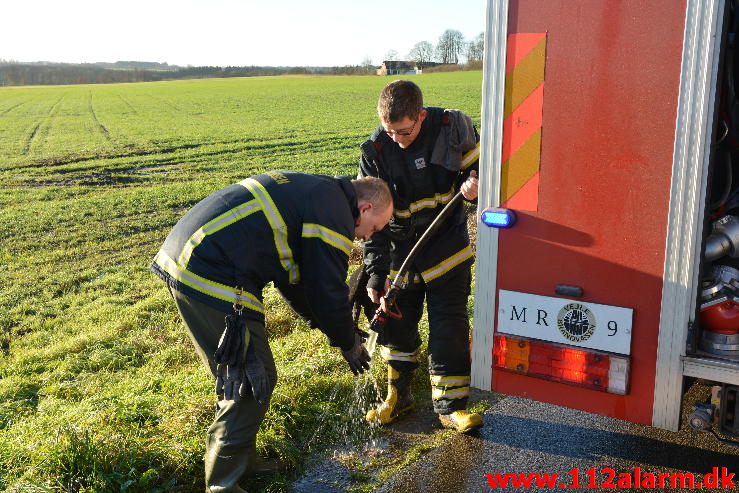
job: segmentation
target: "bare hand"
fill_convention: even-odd
[[[390,284],[389,280],[386,279],[384,288],[381,292],[375,289],[367,287],[367,293],[372,302],[376,304],[380,304],[382,297],[389,290]]]
[[[469,200],[473,200],[477,198],[478,194],[478,184],[477,171],[472,170],[467,180],[462,184],[461,189],[463,195],[465,199]]]

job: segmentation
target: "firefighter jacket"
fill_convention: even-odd
[[[466,121],[474,134],[467,148],[461,148],[463,152],[472,149],[479,138],[468,116],[458,111],[429,107],[418,136],[407,149],[401,149],[385,132],[381,125],[362,146],[359,176],[376,176],[387,182],[393,195],[394,212],[390,222],[383,230],[374,234],[364,245],[365,266],[370,276],[368,286],[381,291],[388,276],[394,276],[417,240],[443,208],[452,198],[472,170],[478,167],[477,159],[464,165],[458,158],[455,165],[449,162],[448,153],[438,151],[448,147],[450,135],[457,132],[449,132],[448,125],[461,120]],[[419,274],[426,284],[436,282],[452,269],[471,262],[473,255],[469,242],[463,203],[461,201],[414,261],[412,268],[416,273],[409,281],[416,282]]]
[[[252,177],[213,193],[198,203],[184,215],[169,234],[151,266],[152,271],[176,290],[226,313],[242,308],[245,316],[264,322],[263,287],[272,281],[294,309],[326,334],[331,344],[345,350],[353,346],[354,337],[346,279],[349,255],[353,244],[355,220],[359,213],[354,188],[348,179],[312,175],[286,171],[273,171]]]

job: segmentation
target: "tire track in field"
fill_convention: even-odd
[[[208,145],[214,145],[211,143],[205,143],[203,144],[187,144],[165,148],[141,150],[121,153],[98,153],[93,156],[65,157],[59,158],[47,158],[35,160],[33,162],[2,168],[4,170],[19,170],[41,166],[53,167],[54,166],[66,166],[70,164],[83,163],[88,161],[104,159],[123,159],[135,157],[174,153],[182,150],[196,148]]]
[[[47,114],[48,117],[53,117],[55,113],[55,111],[59,104],[64,98],[67,94],[63,94],[52,106],[49,110]]]
[[[93,106],[93,97],[91,91],[88,94],[88,109],[91,115],[94,122],[101,133],[108,141],[112,140],[109,132],[107,128],[102,124],[100,122],[97,117],[96,113]]]
[[[38,121],[33,128],[30,133],[26,138],[22,149],[20,154],[26,155],[29,153],[31,145],[35,138],[39,128],[43,121]]]
[[[138,114],[138,112],[131,104],[127,99],[122,96],[123,95],[118,94],[118,96],[121,100],[124,104],[125,103],[134,114]]]
[[[182,113],[186,113],[186,111],[180,107],[176,105],[170,101],[166,99],[152,95],[153,94],[148,94],[151,98],[168,106]]]
[[[37,121],[25,140],[21,150],[21,154],[26,155],[30,152],[31,147],[35,141],[48,135],[51,127],[51,121],[60,103],[67,94],[63,94],[51,105],[46,115],[43,119]]]
[[[116,153],[98,153],[93,156],[86,156],[38,159],[31,162],[8,167],[4,170],[20,170],[39,166],[56,167],[102,159],[122,159],[146,156],[173,154],[180,151],[220,145],[233,146],[226,149],[202,152],[189,156],[188,159],[178,158],[179,162],[191,161],[199,157],[213,157],[219,155],[230,155],[247,152],[253,152],[262,155],[278,156],[283,154],[287,151],[304,150],[308,153],[318,145],[329,147],[339,144],[339,148],[352,147],[351,139],[343,136],[323,137],[296,141],[292,138],[279,140],[269,139],[253,139],[249,140],[239,139],[226,141],[185,144],[154,149],[145,149]],[[364,134],[358,134],[357,139],[364,137]]]
[[[41,121],[41,125],[38,128],[33,140],[40,143],[36,144],[43,148],[50,132],[53,127],[53,120],[58,110],[61,101],[65,98],[66,94],[62,94],[50,108],[45,119]],[[30,144],[29,149],[30,151]]]
[[[0,116],[4,116],[14,109],[19,107],[20,106],[27,103],[27,101],[23,101],[10,107],[0,112]]]

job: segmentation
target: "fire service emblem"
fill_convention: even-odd
[[[585,306],[579,303],[569,303],[560,310],[557,316],[557,326],[564,337],[570,341],[577,342],[587,341],[593,334],[596,328],[596,321],[595,316],[592,311]]]

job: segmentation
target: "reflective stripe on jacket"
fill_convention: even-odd
[[[273,282],[290,304],[328,336],[332,345],[349,348],[354,340],[346,279],[349,254],[353,244],[355,218],[358,213],[355,192],[349,180],[285,171],[274,171],[252,177],[213,193],[191,208],[172,229],[150,268],[174,289],[227,313],[232,312],[234,304],[243,309],[246,316],[264,322],[262,290],[267,283]]]

